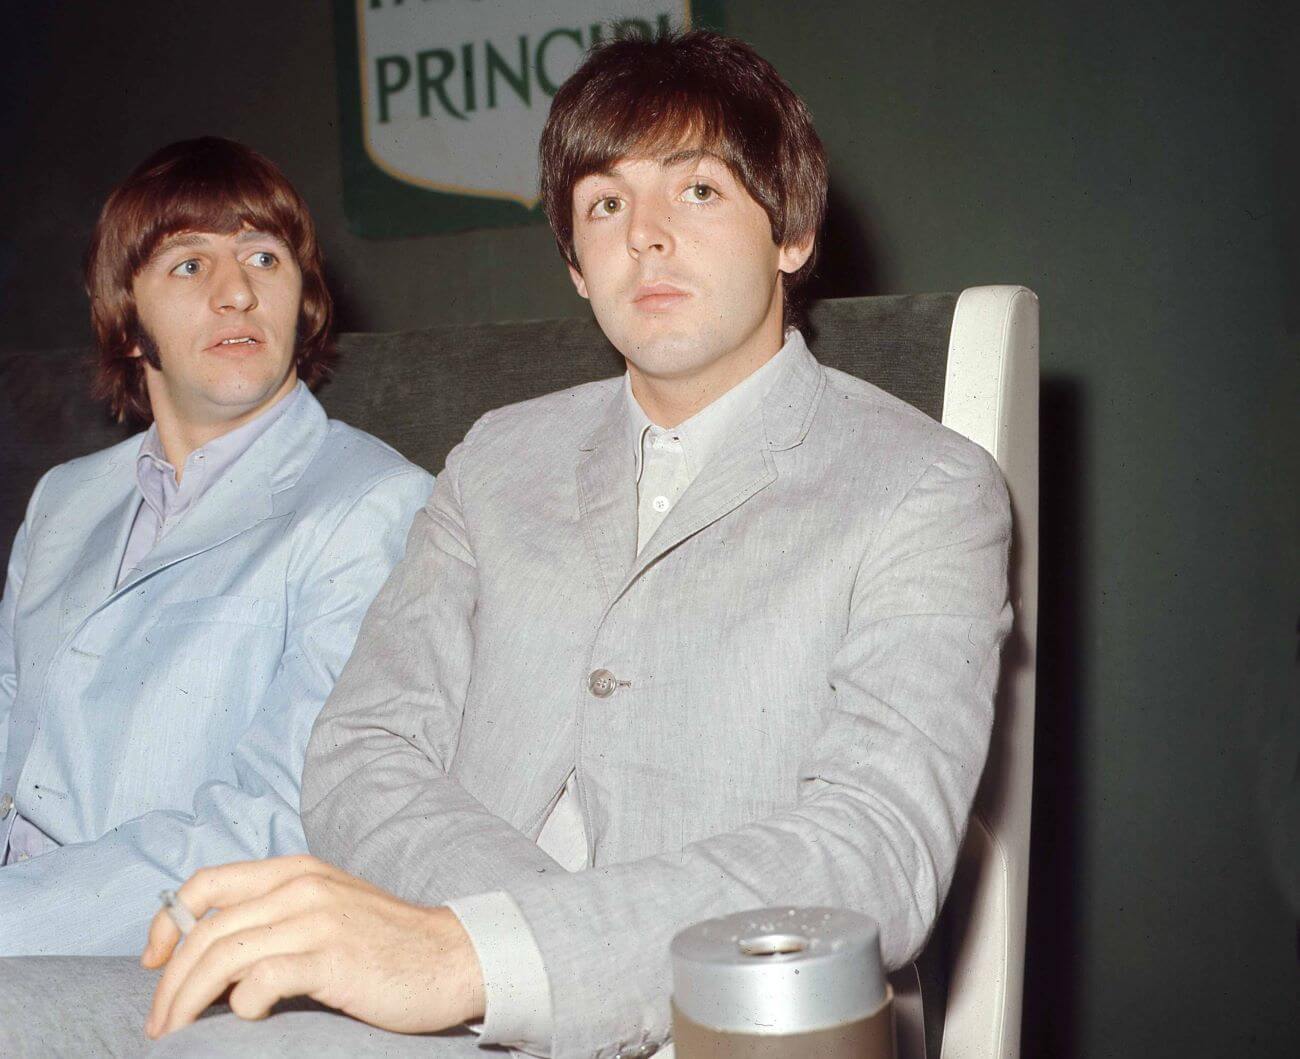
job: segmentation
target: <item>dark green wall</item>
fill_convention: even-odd
[[[1296,23],[1282,4],[1122,3],[885,4],[731,1],[728,25],[774,61],[811,104],[832,157],[833,199],[820,287],[828,295],[951,289],[984,282],[1025,282],[1041,295],[1043,322],[1043,583],[1035,844],[1025,1054],[1036,1056],[1293,1056],[1300,1048],[1300,704],[1297,700],[1297,615],[1300,611],[1297,288]],[[35,6],[8,16],[12,44],[2,92],[5,192],[0,201],[0,347],[41,349],[87,338],[76,267],[101,196],[146,152],[171,140],[211,131],[246,140],[282,163],[316,211],[348,327],[387,330],[438,322],[555,316],[581,312],[544,228],[369,243],[349,235],[341,218],[330,6],[233,2],[205,6],[150,2]]]

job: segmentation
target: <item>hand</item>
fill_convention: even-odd
[[[416,907],[308,855],[232,864],[198,871],[178,891],[179,899],[201,920],[178,948],[179,932],[164,909],[155,916],[141,961],[148,969],[168,965],[157,986],[145,1030],[154,1039],[190,1024],[231,985],[230,1009],[244,1019],[261,1019],[282,998],[305,995],[379,1028],[408,1033],[435,1031],[483,1016],[484,1002],[481,970],[470,939],[450,909]]]

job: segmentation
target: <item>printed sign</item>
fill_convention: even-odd
[[[716,9],[703,19],[699,1],[681,0],[336,0],[336,10],[345,208],[352,229],[365,236],[396,236],[540,222],[535,152],[552,97],[593,43],[618,35],[659,33],[696,24],[720,25]]]

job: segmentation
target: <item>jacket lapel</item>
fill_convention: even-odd
[[[304,387],[294,404],[208,489],[174,531],[170,532],[119,587],[111,587],[125,548],[125,534],[117,547],[108,590],[97,598],[97,610],[158,571],[219,546],[273,515],[275,494],[295,483],[316,454],[326,434],[328,421],[321,406]],[[140,499],[132,478],[132,503]]]
[[[107,506],[103,508],[66,580],[62,598],[59,626],[65,632],[74,627],[113,592],[128,538],[141,498],[135,484],[134,457],[123,457],[106,474],[86,483],[84,488],[108,499]]]
[[[616,590],[624,581],[635,557],[637,521],[637,505],[634,452],[630,449],[623,386],[614,389],[601,423],[581,446],[583,453],[577,468],[579,499],[584,532],[598,572],[606,605],[613,604]]]
[[[149,553],[136,570],[123,581],[120,591],[124,591],[162,569],[218,546],[261,522],[270,515],[272,510],[269,474],[261,459],[256,458],[252,449],[205,491],[192,511]],[[256,467],[240,466],[250,458]]]
[[[737,508],[776,479],[775,463],[768,449],[761,421],[752,417],[714,456],[701,471],[641,550],[620,592],[651,564],[685,540]]]
[[[686,540],[742,505],[777,479],[776,463],[772,453],[799,445],[807,433],[826,381],[821,368],[801,340],[762,401],[758,412],[740,424],[731,439],[713,456],[626,570],[611,601],[621,595],[647,567]],[[633,487],[630,501],[631,513],[626,516],[631,551],[635,553],[636,495]],[[626,448],[626,432],[620,435]]]
[[[329,423],[322,408],[301,382],[295,403],[215,482],[208,487],[196,505],[174,531],[166,536],[117,591],[126,592],[131,586],[165,568],[217,547],[272,516],[274,495],[295,482],[314,457],[323,440]]]

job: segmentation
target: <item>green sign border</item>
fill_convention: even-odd
[[[449,233],[487,227],[508,227],[546,223],[540,205],[531,208],[500,199],[439,192],[402,182],[376,166],[365,150],[360,79],[359,36],[356,18],[356,0],[334,0],[337,81],[339,104],[340,161],[342,172],[344,214],[350,230],[359,236],[379,239]],[[692,25],[723,30],[723,0],[691,0]]]

